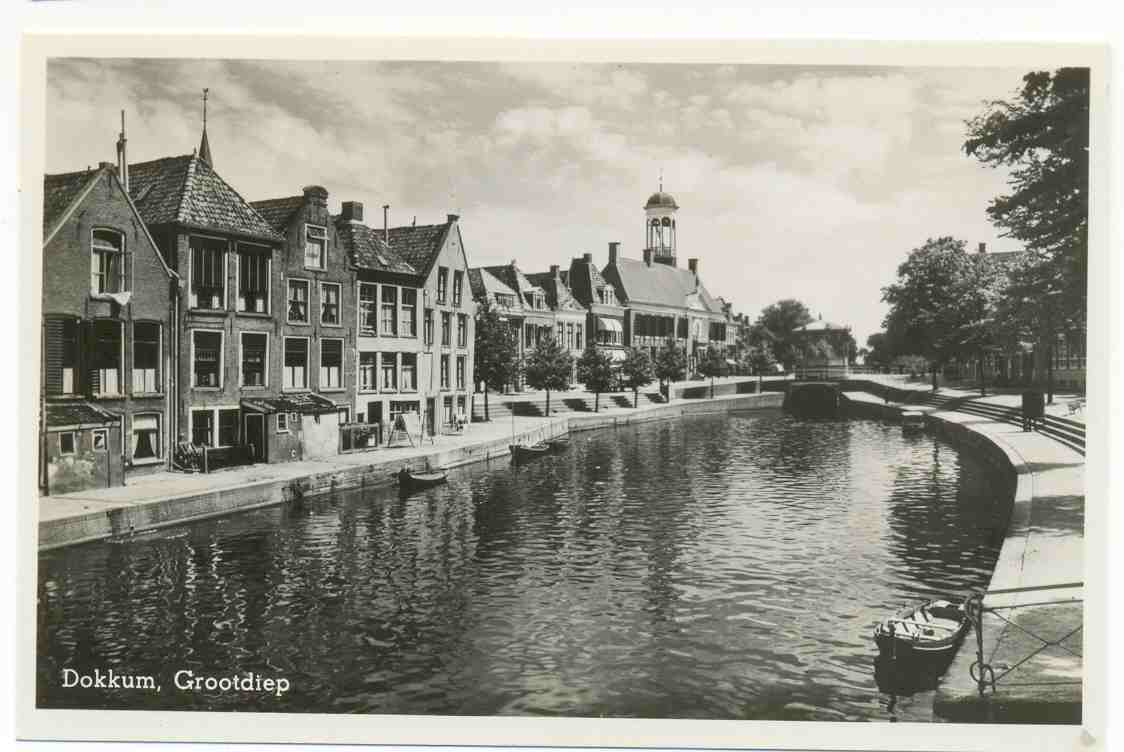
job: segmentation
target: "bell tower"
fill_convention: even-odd
[[[645,211],[646,241],[645,250],[649,251],[653,262],[674,266],[677,264],[676,225],[675,213],[679,207],[671,195],[663,191],[662,174],[658,191],[649,197],[644,207]]]

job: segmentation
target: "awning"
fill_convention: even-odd
[[[598,317],[598,330],[623,333],[623,326],[620,320],[610,318]]]
[[[278,397],[246,398],[241,399],[241,405],[244,410],[265,414],[298,412],[304,414],[323,414],[336,412],[338,408],[331,400],[310,392],[299,392]]]

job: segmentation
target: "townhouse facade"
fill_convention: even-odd
[[[525,275],[531,284],[543,290],[547,306],[554,316],[554,337],[569,353],[574,360],[570,377],[572,383],[576,380],[576,362],[584,350],[583,333],[587,318],[588,311],[574,296],[566,283],[559,265],[551,265],[548,272]]]
[[[527,357],[545,337],[553,337],[555,333],[555,315],[547,303],[546,290],[534,283],[519,269],[515,260],[505,265],[483,267],[482,270],[501,282],[506,289],[514,293],[519,304],[519,341],[518,356],[521,361]],[[513,388],[520,391],[524,387],[522,376],[517,374]]]
[[[124,484],[128,478],[168,467],[169,419],[175,391],[171,352],[177,326],[170,313],[179,278],[162,259],[115,166],[104,161],[94,170],[44,176],[41,401],[39,485],[43,493],[60,493]]]
[[[592,253],[586,253],[578,258],[573,258],[564,279],[575,299],[586,311],[584,330],[576,325],[575,348],[582,350],[592,343],[596,349],[605,353],[616,363],[625,359],[624,322],[625,310],[617,298],[615,289],[602,275],[595,265]],[[612,249],[617,244],[609,244]]]

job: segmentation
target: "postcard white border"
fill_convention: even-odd
[[[201,713],[147,711],[44,710],[35,708],[35,676],[37,523],[34,442],[19,442],[18,489],[17,732],[22,739],[70,739],[483,745],[712,748],[907,749],[945,750],[1095,748],[1105,724],[1106,597],[1104,556],[1107,546],[1108,412],[1090,414],[1087,465],[1086,544],[1085,721],[1082,726],[994,726],[990,725],[592,719],[550,719],[513,717],[373,716],[306,714]],[[1094,153],[1090,213],[1089,403],[1109,405],[1109,285],[1113,264],[1108,255],[1109,205],[1106,155],[1108,146],[1107,49],[1097,46],[1071,45],[915,42],[684,40],[577,40],[328,36],[302,37],[282,33],[177,35],[161,33],[111,34],[55,31],[24,36],[21,60],[21,202],[19,208],[22,256],[20,295],[21,382],[26,393],[38,382],[41,257],[41,222],[46,58],[54,56],[354,60],[362,59],[732,63],[890,66],[1025,67],[1029,70],[1072,65],[1092,68],[1092,140]],[[17,436],[32,436],[38,431],[35,400],[21,399]]]

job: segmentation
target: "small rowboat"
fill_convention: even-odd
[[[407,493],[442,484],[447,481],[447,473],[443,471],[425,472],[414,472],[404,468],[395,474],[400,491]]]
[[[971,625],[963,603],[958,604],[945,600],[935,600],[903,609],[875,626],[873,636],[882,654],[900,659],[912,657],[921,658],[951,657]]]
[[[925,427],[925,418],[924,413],[916,411],[906,411],[901,414],[901,424],[903,433],[919,433],[924,431]]]
[[[509,446],[513,460],[518,463],[530,460],[547,454],[551,449],[550,445],[544,442],[539,442],[532,445],[527,445],[513,444]]]
[[[559,452],[564,451],[570,447],[570,438],[567,434],[562,436],[556,437],[545,442],[553,452]]]

